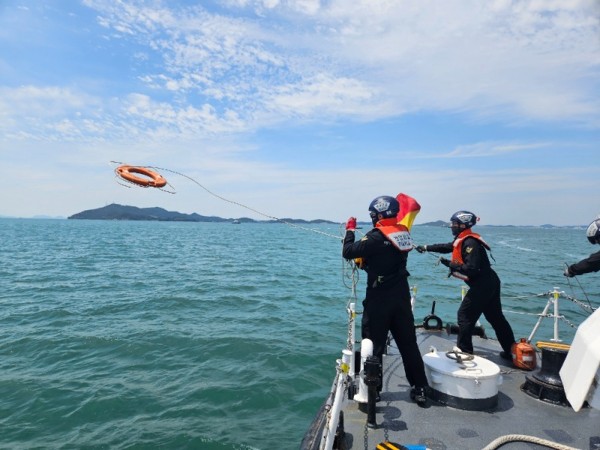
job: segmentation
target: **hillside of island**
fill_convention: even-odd
[[[225,222],[248,223],[275,223],[279,222],[311,224],[324,223],[336,223],[324,219],[308,220],[288,218],[261,220],[257,220],[245,217],[227,218],[215,216],[206,216],[195,213],[189,214],[173,211],[169,211],[159,207],[141,208],[133,206],[115,204],[111,204],[106,206],[94,209],[86,210],[69,216],[68,219],[107,220],[127,220],[150,221],[202,222]]]

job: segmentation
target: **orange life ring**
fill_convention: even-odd
[[[146,187],[156,187],[160,188],[165,187],[168,181],[159,174],[151,170],[141,167],[123,165],[116,168],[116,173],[125,180],[138,185]],[[142,175],[146,177],[137,176],[136,174]]]

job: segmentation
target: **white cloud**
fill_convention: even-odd
[[[358,80],[347,78],[333,78],[325,74],[318,74],[314,78],[306,80],[306,84],[284,86],[274,89],[272,93],[266,93],[265,97],[270,98],[266,103],[278,113],[289,116],[294,115],[304,117],[312,117],[322,115],[336,115],[363,116],[365,112],[365,105],[369,104],[372,98],[378,96],[377,90]]]
[[[100,48],[94,58],[73,58],[78,42],[67,39],[54,47],[65,50],[55,67],[38,67],[39,74],[23,73],[24,86],[0,85],[0,140],[3,171],[12,170],[9,192],[18,199],[21,178],[31,169],[39,205],[68,214],[105,202],[105,190],[115,199],[154,203],[157,198],[105,184],[106,174],[72,174],[54,160],[87,168],[118,159],[140,164],[153,163],[196,171],[211,189],[277,216],[345,219],[350,209],[363,212],[373,196],[403,188],[427,205],[421,215],[435,221],[449,209],[471,207],[485,212],[491,223],[502,223],[509,208],[520,203],[528,212],[524,192],[540,193],[539,209],[551,209],[556,198],[563,198],[565,186],[578,192],[581,199],[567,218],[580,221],[585,202],[592,204],[591,169],[571,165],[549,177],[545,167],[524,171],[504,157],[566,147],[543,134],[556,125],[569,133],[582,124],[592,130],[600,126],[600,101],[597,77],[600,68],[599,7],[595,1],[427,0],[356,0],[238,0],[219,3],[218,12],[185,2],[84,0],[97,23],[81,22],[81,35]],[[404,150],[385,156],[367,136],[363,145],[336,146],[329,160],[344,159],[336,169],[298,169],[278,143],[286,141],[287,126],[332,123],[331,134],[353,136],[352,124],[416,117],[443,113],[469,123],[501,124],[503,134],[483,136],[455,133],[436,155],[433,144],[425,145],[420,159],[437,158],[457,166],[438,171],[387,163],[416,156]],[[161,199],[169,209],[197,210],[193,190],[182,187],[175,198]],[[457,164],[491,160],[504,162],[502,173],[485,166],[477,172]],[[16,66],[7,47],[0,51],[0,71],[8,75]],[[526,129],[528,123],[538,126],[531,136],[510,136],[506,128]],[[385,148],[412,147],[397,135],[398,144],[385,142]],[[45,184],[46,164],[55,171],[54,183]],[[433,128],[419,130],[423,137],[438,131]],[[62,77],[49,75],[64,65]],[[24,201],[12,204],[16,210],[27,207]],[[363,159],[360,170],[348,162]],[[64,195],[73,201],[65,212]],[[327,153],[330,141],[318,144]],[[91,179],[103,186],[94,190]],[[93,34],[100,26],[102,35]]]
[[[600,42],[596,39],[600,26],[591,1],[567,2],[451,1],[442,3],[430,1],[410,2],[333,1],[327,4],[316,1],[245,3],[238,7],[267,7],[270,21],[263,24],[258,21],[212,14],[200,8],[180,10],[174,9],[95,4],[96,8],[111,15],[107,25],[136,29],[136,38],[160,50],[168,74],[148,75],[146,79],[171,90],[200,93],[209,102],[229,101],[240,113],[251,104],[253,110],[268,110],[272,99],[271,92],[288,92],[286,96],[276,98],[278,117],[297,117],[298,106],[314,115],[354,115],[359,109],[364,118],[399,115],[406,111],[429,110],[465,110],[486,116],[517,114],[526,120],[589,120],[599,114],[600,106],[590,90],[597,87],[591,77],[598,71],[600,60]],[[333,98],[347,87],[359,87],[354,93],[361,107],[349,107],[344,98]],[[328,91],[320,91],[315,82],[318,77],[328,81]]]
[[[479,142],[478,143],[460,146],[447,153],[427,155],[427,158],[463,158],[486,157],[495,157],[505,155],[510,153],[527,152],[533,150],[543,149],[552,145],[544,142],[526,144],[520,143]]]
[[[415,112],[458,111],[483,120],[544,121],[564,120],[598,126],[600,112],[596,76],[600,67],[599,21],[593,1],[552,2],[406,1],[338,1],[238,2],[227,16],[196,7],[183,7],[170,3],[118,2],[87,0],[83,3],[98,11],[98,22],[116,33],[109,40],[114,44],[132,42],[139,46],[130,57],[144,63],[145,73],[138,74],[139,86],[132,85],[129,95],[161,96],[143,111],[125,97],[109,100],[61,86],[4,88],[2,112],[5,122],[33,136],[37,127],[31,117],[67,116],[72,126],[53,126],[55,132],[68,131],[70,136],[80,125],[73,116],[77,111],[97,129],[107,123],[106,130],[114,135],[129,135],[134,127],[138,134],[186,130],[201,136],[219,131],[236,133],[300,117],[317,121],[350,118],[365,121]],[[237,8],[260,8],[265,9],[266,20],[237,14]],[[24,125],[18,124],[26,116]]]
[[[52,140],[59,139],[70,139],[75,136],[84,138],[89,133],[100,128],[93,123],[99,118],[81,120],[88,113],[92,116],[102,107],[103,101],[99,99],[80,91],[56,86],[48,86],[44,87],[28,85],[15,88],[0,87],[0,117],[4,118],[0,122],[1,138]]]

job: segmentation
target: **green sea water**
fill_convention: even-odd
[[[312,226],[319,234],[281,224],[231,224],[107,221],[0,219],[0,448],[197,449],[295,449],[329,390],[335,374],[335,363],[346,343],[346,305],[353,296],[341,256],[340,227],[329,225]],[[527,336],[549,298],[541,294],[558,287],[565,294],[596,306],[600,305],[600,274],[591,274],[568,280],[562,274],[565,262],[573,263],[597,250],[586,242],[584,229],[554,229],[478,226],[478,230],[493,248],[495,267],[503,282],[503,305],[518,337]],[[446,321],[454,321],[461,293],[460,281],[448,277],[434,255],[411,252],[409,259],[410,282],[417,290],[415,317],[421,321],[436,301],[436,313]],[[561,300],[560,306],[567,319],[560,322],[560,338],[569,342],[575,331],[568,323],[579,323],[587,314],[573,302]],[[415,226],[412,234],[417,243],[449,242],[449,228]],[[535,339],[547,339],[553,336],[551,319],[544,319]],[[359,310],[366,277],[361,274],[357,285]],[[482,320],[490,336],[494,336],[488,324]]]

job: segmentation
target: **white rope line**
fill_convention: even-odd
[[[512,434],[508,435],[502,436],[493,441],[481,450],[494,450],[509,442],[527,442],[536,444],[557,450],[579,450],[576,448],[572,447],[544,439],[533,436],[517,434]]]
[[[278,222],[296,228],[306,231],[312,232],[337,239],[341,239],[341,237],[336,235],[331,234],[310,228],[304,227],[267,214],[248,206],[236,201],[228,199],[212,191],[191,177],[182,173],[170,169],[153,166],[136,166],[150,169],[154,169],[160,171],[165,171],[186,178],[194,183],[211,195],[225,202],[244,208],[261,216]],[[112,163],[121,165],[125,163],[115,161],[110,161]],[[175,192],[165,191],[171,193]]]

